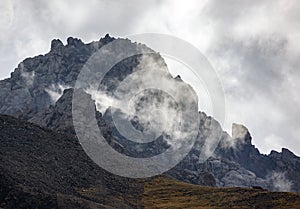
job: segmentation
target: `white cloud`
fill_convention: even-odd
[[[26,84],[28,87],[32,86],[34,81],[35,75],[35,71],[28,72],[24,71],[23,66],[24,66],[22,62],[20,65],[21,65],[21,75],[23,79],[24,79]]]
[[[54,103],[63,95],[63,91],[66,89],[67,89],[71,87],[67,86],[59,84],[60,85],[53,85],[49,88],[46,88],[45,90],[49,95],[50,96],[53,103]]]

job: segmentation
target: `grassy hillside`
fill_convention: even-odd
[[[160,176],[148,180],[137,182],[135,183],[138,189],[142,183],[144,186],[144,192],[139,195],[132,193],[129,195],[119,196],[115,194],[107,194],[106,198],[103,197],[102,191],[96,188],[92,188],[80,190],[79,192],[82,199],[92,201],[88,203],[87,202],[88,208],[124,208],[124,205],[119,203],[126,202],[131,204],[130,208],[141,208],[150,209],[161,208],[165,209],[200,208],[216,209],[228,208],[245,209],[251,208],[266,209],[271,208],[286,209],[300,209],[300,194],[281,192],[271,192],[263,189],[231,188],[222,188],[206,187],[184,183],[164,176]],[[103,198],[107,199],[108,204],[101,205],[98,203],[103,202]]]
[[[275,192],[271,192],[259,189],[235,188],[220,188],[204,187],[185,183],[172,179],[164,177],[157,177],[145,183],[144,188],[144,194],[142,199],[143,205],[147,208],[201,208],[261,208],[265,209],[270,208],[276,208],[281,209],[285,208],[294,209],[300,208],[300,195],[295,193]]]

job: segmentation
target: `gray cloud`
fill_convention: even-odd
[[[124,36],[135,33],[152,32],[168,33],[189,41],[199,48],[207,57],[215,68],[223,84],[227,105],[227,122],[222,126],[230,132],[232,122],[241,123],[248,127],[252,134],[254,143],[265,153],[280,147],[286,147],[300,155],[299,127],[300,109],[300,99],[298,95],[300,76],[299,66],[300,44],[300,3],[296,1],[277,0],[273,1],[269,0],[265,1],[251,0],[239,1],[235,0],[221,1],[193,1],[186,2],[170,0],[164,1],[114,1],[98,0],[82,1],[78,0],[72,1],[36,1],[6,0],[0,10],[1,17],[0,26],[0,54],[1,78],[7,77],[14,68],[22,59],[49,51],[50,41],[54,38],[59,38],[65,42],[68,36],[75,36],[87,41],[97,40],[106,33],[110,33],[116,36]],[[188,76],[183,80],[193,79]]]
[[[299,57],[299,46],[294,38],[300,35],[300,31],[296,28],[299,24],[300,20],[295,14],[295,10],[300,7],[296,2],[276,1],[243,1],[243,3],[237,3],[237,1],[231,1],[232,4],[221,5],[210,1],[205,10],[206,15],[210,16],[210,21],[216,23],[214,37],[207,52],[208,56],[216,67],[222,81],[225,91],[227,99],[227,115],[228,121],[227,128],[232,121],[241,122],[249,128],[254,138],[254,142],[265,154],[272,149],[279,149],[279,147],[287,147],[299,154],[299,144],[298,133],[294,133],[297,128],[299,120],[299,100],[295,99],[295,91],[300,88],[296,81],[299,81],[299,75],[298,71],[299,61],[294,57]]]

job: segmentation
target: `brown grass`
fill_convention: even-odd
[[[155,178],[145,183],[142,201],[145,208],[168,208],[172,209],[179,208],[261,208],[265,209],[270,208],[281,209],[285,208],[294,209],[300,209],[300,194],[277,192],[270,192],[265,190],[241,188],[220,188],[206,187],[184,183],[176,180],[160,176],[162,177]]]

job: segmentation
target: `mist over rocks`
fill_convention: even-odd
[[[298,172],[292,171],[299,166],[299,158],[284,148],[282,154],[274,151],[269,156],[261,155],[253,145],[249,145],[242,143],[242,147],[235,145],[228,146],[227,141],[233,139],[224,131],[221,140],[213,156],[204,162],[199,162],[199,158],[201,150],[199,148],[202,141],[200,137],[209,137],[209,131],[204,132],[204,128],[212,131],[220,124],[210,121],[214,118],[209,117],[204,113],[200,113],[201,123],[200,130],[208,135],[199,136],[194,147],[185,159],[174,168],[167,172],[166,174],[175,178],[186,182],[208,186],[229,187],[233,186],[244,187],[250,187],[259,186],[263,188],[278,191],[297,191]],[[56,103],[47,110],[41,112],[29,121],[40,125],[58,131],[75,133],[72,126],[71,99],[73,92],[72,88],[64,91],[63,95]],[[131,156],[141,156],[141,150],[144,157],[160,153],[164,148],[161,143],[149,145],[143,148],[139,145],[122,138],[122,136],[116,131],[109,118],[108,111],[102,118],[102,114],[98,112],[96,115],[100,129],[108,142],[113,148],[124,154]],[[91,96],[83,92],[84,102],[92,101]],[[254,149],[254,155],[247,155],[247,149]],[[249,132],[243,136],[249,137]],[[257,168],[256,164],[262,166]],[[248,162],[252,160],[254,163]]]
[[[72,103],[73,89],[66,89],[65,91],[64,89],[62,96],[57,100],[55,104],[52,105],[48,108],[39,112],[33,116],[33,117],[28,120],[29,122],[37,124],[42,127],[48,128],[57,131],[68,132],[74,134],[75,134],[75,131],[73,127],[72,114]],[[91,95],[88,99],[88,97],[84,98],[83,102],[87,103],[87,101],[91,100]]]
[[[281,153],[273,151],[268,155],[260,154],[259,150],[252,144],[251,135],[245,126],[233,123],[232,130],[232,136],[223,131],[219,123],[212,117],[208,116],[203,112],[199,112],[200,123],[198,136],[193,148],[183,161],[165,174],[190,183],[211,186],[227,187],[231,186],[246,187],[258,186],[268,189],[300,192],[300,159],[287,149],[282,149]],[[66,133],[74,136],[75,132],[73,128],[72,111],[72,103],[73,89],[78,75],[83,66],[93,53],[106,44],[116,39],[107,35],[98,41],[85,44],[80,39],[69,37],[65,46],[59,39],[54,39],[51,43],[51,49],[49,53],[32,58],[28,58],[21,62],[12,74],[10,78],[0,81],[0,113],[15,116],[58,133]],[[146,68],[153,65],[167,70],[167,66],[161,56],[144,45],[134,43],[126,39],[122,39],[128,47],[145,49],[154,53],[150,55],[130,57],[114,66],[106,75],[101,84],[106,92],[114,91],[119,83],[139,68]],[[93,89],[88,89],[82,92],[84,102],[94,106],[98,125],[109,144],[121,153],[133,156],[141,154],[136,144],[132,144],[121,137],[109,119],[109,111],[100,112],[98,106],[105,110],[111,104],[93,94]],[[163,151],[165,144],[160,143],[142,149],[147,151],[144,156],[151,156]],[[174,79],[179,82],[183,82],[179,76]],[[108,51],[111,56],[115,55],[115,51]],[[122,48],[118,51],[126,50]]]
[[[1,89],[0,94],[0,113],[18,116],[22,115],[27,115],[29,111],[35,113],[47,108],[56,101],[64,89],[73,87],[79,73],[84,65],[91,55],[104,45],[116,39],[107,35],[98,41],[85,44],[79,39],[68,37],[66,46],[59,39],[54,39],[51,43],[51,48],[50,52],[44,55],[40,55],[32,58],[28,58],[21,62],[15,70],[11,74],[10,78],[0,81],[0,85]],[[129,58],[126,63],[125,61],[117,64],[111,71],[111,73],[115,72],[114,68],[117,69],[125,75],[129,73],[137,65],[138,56]],[[128,47],[146,49],[146,46],[139,44],[133,44],[127,39],[122,39]],[[115,52],[109,50],[110,56],[114,56]]]

